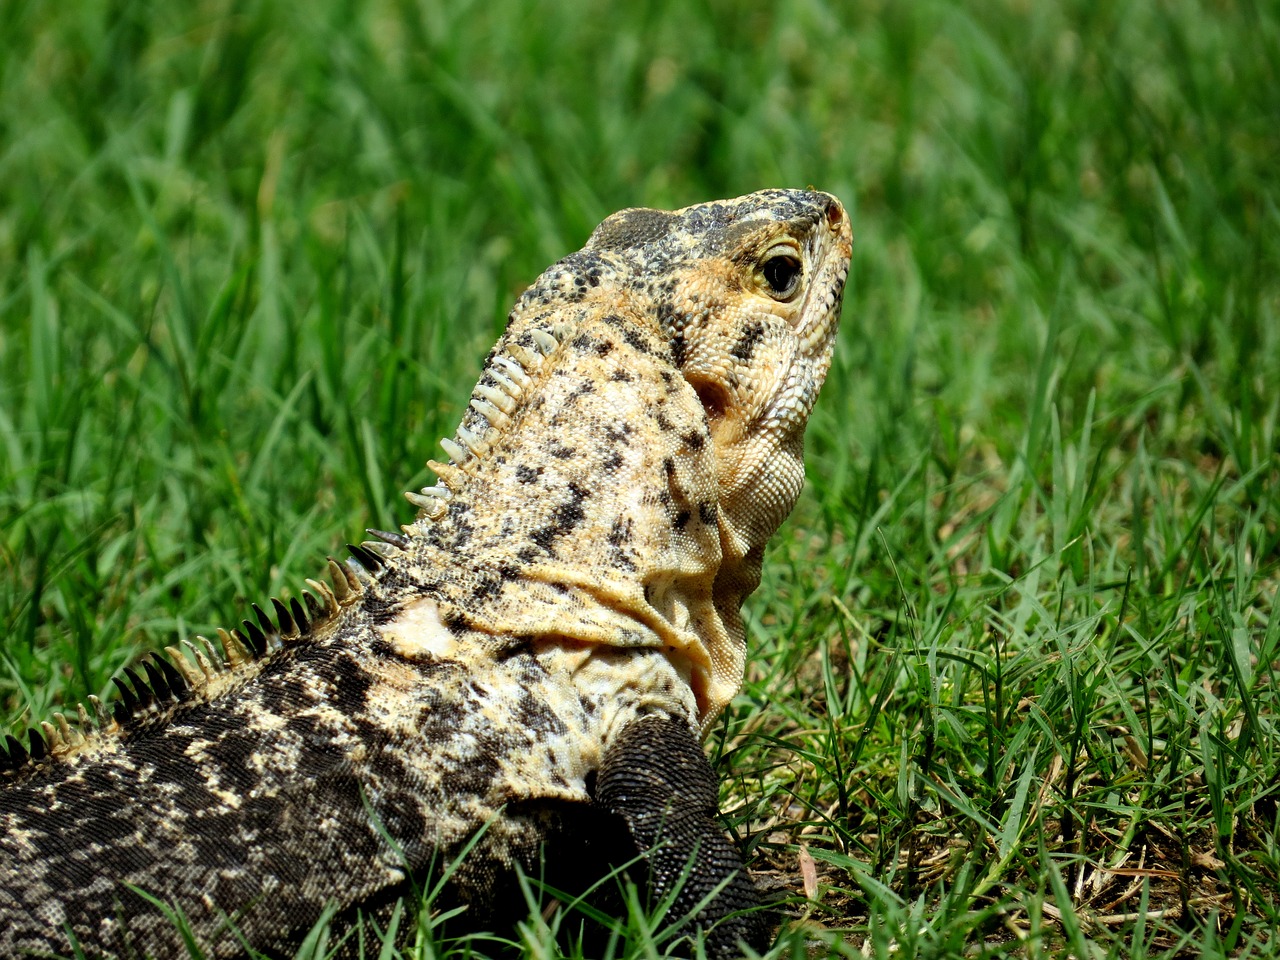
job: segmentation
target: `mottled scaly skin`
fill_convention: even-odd
[[[84,738],[48,727],[46,756],[17,766],[0,792],[0,956],[71,951],[68,929],[88,954],[175,956],[184,951],[171,919],[138,889],[180,909],[209,956],[287,955],[328,907],[338,930],[413,893],[479,835],[446,890],[445,900],[468,906],[458,925],[480,929],[525,912],[514,868],[585,888],[610,868],[582,858],[620,846],[622,860],[646,851],[651,894],[669,892],[693,859],[673,917],[704,903],[686,931],[703,930],[713,956],[767,943],[759,914],[735,915],[756,900],[736,853],[715,825],[716,785],[697,741],[740,685],[745,648],[739,605],[758,583],[762,550],[800,492],[803,427],[828,367],[850,251],[849,225],[836,199],[813,191],[768,191],[677,211],[625,210],[602,223],[583,250],[552,266],[521,298],[479,381],[434,489],[408,495],[421,509],[414,523],[332,572],[310,617],[280,613],[261,657],[229,666],[177,655],[181,681]]]

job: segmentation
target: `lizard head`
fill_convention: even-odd
[[[736,619],[741,600],[758,585],[763,547],[793,507],[803,484],[803,437],[806,423],[830,364],[853,242],[848,217],[837,198],[817,191],[767,190],[736,199],[698,205],[671,212],[642,209],[624,210],[606,219],[595,231],[585,250],[611,251],[634,264],[634,277],[652,277],[652,295],[675,361],[702,404],[717,461],[722,560],[715,590],[721,613]]]

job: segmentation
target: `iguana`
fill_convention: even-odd
[[[735,849],[716,823],[717,785],[699,740],[740,687],[745,659],[741,602],[759,584],[763,546],[789,512],[803,484],[802,432],[829,365],[850,256],[851,230],[840,202],[824,192],[772,190],[677,210],[626,209],[602,221],[583,249],[550,267],[519,299],[486,363],[455,436],[441,442],[449,462],[430,462],[439,484],[406,495],[419,509],[414,523],[355,547],[300,599],[274,600],[216,643],[200,640],[125,671],[113,709],[94,701],[74,723],[57,714],[24,741],[10,736],[0,789],[0,956],[71,952],[156,957],[185,955],[182,937],[161,904],[179,908],[196,942],[212,957],[289,955],[327,909],[338,931],[393,905],[456,860],[444,897],[464,909],[456,922],[478,930],[528,912],[518,875],[590,881],[640,853],[650,896],[675,895],[670,914],[719,958],[768,944],[756,892]]]

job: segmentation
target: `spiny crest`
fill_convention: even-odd
[[[534,327],[502,344],[491,354],[471,396],[467,409],[453,437],[442,438],[440,444],[450,461],[444,464],[432,460],[427,464],[440,480],[436,485],[405,493],[406,499],[420,510],[419,516],[438,521],[444,514],[448,501],[464,481],[468,467],[488,454],[493,444],[511,425],[512,417],[547,357],[559,346],[568,329],[558,328],[547,329]],[[402,549],[409,543],[406,537],[375,531],[369,532]],[[405,526],[406,534],[413,529]]]
[[[229,630],[218,628],[216,641],[200,636],[165,648],[164,654],[152,654],[111,680],[120,695],[109,707],[96,696],[88,696],[89,707],[78,703],[74,720],[57,711],[52,720],[27,729],[25,740],[8,733],[0,743],[0,785],[21,779],[48,762],[73,756],[113,736],[126,736],[167,723],[184,707],[213,701],[258,673],[276,652],[311,636],[364,594],[366,588],[386,565],[385,560],[408,541],[399,535],[369,530],[383,541],[348,546],[352,557],[344,564],[330,558],[327,571],[332,585],[308,578],[310,588],[287,602],[271,597],[271,612],[255,602],[251,607],[254,617]]]

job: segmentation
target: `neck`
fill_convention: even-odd
[[[450,495],[432,517],[423,517],[413,526],[404,569],[434,605],[428,618],[457,633],[470,629],[514,640],[663,650],[691,684],[704,723],[720,711],[740,686],[744,642],[737,610],[717,610],[716,596],[741,595],[715,587],[723,560],[714,450],[695,390],[673,369],[667,344],[644,314],[604,312],[596,306],[551,349],[500,430],[491,430],[479,451],[459,463],[435,466]]]

